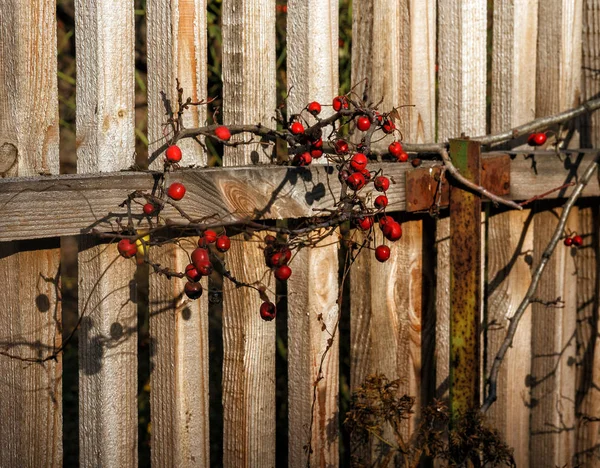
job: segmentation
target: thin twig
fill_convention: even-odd
[[[598,153],[574,188],[573,192],[565,204],[557,226],[552,237],[543,253],[539,264],[532,275],[532,279],[526,294],[515,313],[509,320],[510,323],[504,340],[497,353],[490,371],[490,375],[487,381],[487,395],[481,408],[481,412],[486,412],[497,398],[497,381],[500,367],[508,350],[512,345],[515,334],[519,323],[527,308],[532,301],[541,277],[559,241],[562,237],[570,211],[588,183],[591,179],[600,161],[600,153]]]

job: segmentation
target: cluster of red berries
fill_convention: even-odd
[[[547,139],[547,135],[544,133],[539,132],[541,133],[533,133],[529,135],[527,142],[530,146],[541,146],[546,143]]]
[[[213,270],[213,265],[210,259],[210,249],[213,247],[220,252],[224,252],[228,251],[231,245],[229,237],[224,234],[218,235],[214,230],[206,230],[198,241],[198,247],[191,253],[191,263],[186,266],[185,271],[185,275],[188,281],[184,287],[185,294],[191,299],[198,299],[202,294],[202,287],[199,282],[203,276],[207,276],[211,274]]]
[[[581,247],[583,244],[583,240],[581,236],[579,235],[574,235],[570,237],[566,237],[564,240],[564,245],[566,246],[570,246]]]

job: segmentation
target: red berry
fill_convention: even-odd
[[[391,119],[387,119],[383,122],[382,126],[383,132],[387,134],[392,134],[395,129],[396,128],[394,123]]]
[[[275,269],[275,270],[274,274],[277,279],[281,281],[285,281],[291,276],[292,272],[291,268],[290,267],[286,265],[282,265]]]
[[[122,239],[118,242],[117,247],[119,254],[125,258],[130,258],[134,256],[137,252],[137,248],[136,243],[128,239]]]
[[[310,154],[312,158],[316,159],[320,158],[323,154],[323,151],[320,149],[313,149],[315,148],[311,149]]]
[[[185,270],[185,274],[187,278],[190,282],[196,282],[200,280],[202,275],[194,265],[195,264],[189,264],[187,265]]]
[[[367,156],[362,153],[357,153],[352,157],[350,161],[350,165],[352,169],[359,172],[366,168],[368,161]]]
[[[366,183],[364,176],[360,173],[357,172],[355,173],[350,174],[346,180],[347,185],[353,190],[356,191],[360,190]]]
[[[366,182],[368,182],[371,178],[371,174],[369,170],[365,168],[366,169],[362,169],[360,172],[363,176],[364,177]]]
[[[575,246],[579,247],[583,245],[583,240],[581,236],[580,235],[576,235],[572,237],[572,244]]]
[[[302,123],[296,121],[291,124],[290,129],[291,133],[295,135],[303,134],[305,129]]]
[[[384,176],[379,176],[375,178],[374,182],[374,186],[377,191],[384,192],[388,190],[389,188],[390,182],[388,178]]]
[[[318,115],[321,111],[321,106],[318,102],[314,101],[307,106],[307,110],[314,116]]]
[[[348,144],[345,140],[339,139],[341,140],[336,141],[335,146],[336,153],[341,154],[347,154],[349,150]]]
[[[539,146],[543,145],[546,141],[547,137],[545,133],[533,133],[531,134],[530,134],[527,141],[530,146]]]
[[[280,252],[276,252],[278,253],[274,253],[270,258],[269,261],[270,266],[279,266],[283,265],[288,262],[287,261],[285,257],[285,255]]]
[[[180,161],[182,157],[182,153],[180,148],[176,145],[172,145],[167,148],[165,155],[168,162],[175,163]]]
[[[214,133],[216,137],[222,140],[227,141],[231,138],[231,134],[229,130],[226,126],[220,126],[215,129]]]
[[[292,163],[293,165],[301,167],[307,166],[311,164],[312,160],[312,158],[311,153],[306,152],[304,153],[298,154],[293,158]]]
[[[344,96],[338,96],[333,99],[333,107],[336,112],[338,112],[342,109],[348,109],[349,105],[346,97]]]
[[[399,240],[402,235],[402,230],[401,225],[397,222],[392,220],[388,222],[382,227],[382,231],[385,237],[389,240],[393,242]]]
[[[205,238],[206,243],[214,243],[217,239],[217,234],[215,231],[211,230],[206,230],[203,235],[204,240]]]
[[[573,243],[573,239],[569,237],[568,237],[564,239],[564,245],[567,246],[571,246]]]
[[[375,253],[376,258],[379,262],[383,262],[387,261],[390,257],[390,248],[385,245],[381,245],[376,248]]]
[[[403,151],[402,145],[399,141],[394,141],[389,145],[388,149],[391,154],[397,158]]]
[[[199,247],[194,250],[191,255],[191,260],[194,266],[199,270],[199,265],[203,263],[210,262],[209,259],[209,253],[207,249],[205,248]]]
[[[388,205],[388,198],[384,195],[380,195],[378,196],[377,196],[374,202],[374,206],[379,209],[384,208]]]
[[[157,207],[154,204],[150,203],[145,203],[143,207],[143,211],[146,215],[150,216],[154,215],[157,211]]]
[[[371,125],[370,119],[366,116],[359,116],[356,123],[358,129],[362,131],[368,131]]]
[[[276,308],[274,304],[270,302],[263,302],[260,307],[260,315],[262,319],[266,321],[270,321],[274,319],[276,316]]]
[[[187,282],[184,287],[184,291],[185,293],[188,297],[189,298],[193,300],[197,299],[202,296],[203,289],[202,288],[201,284],[197,282]]]
[[[220,235],[216,240],[216,248],[221,252],[225,252],[229,250],[231,246],[230,238],[226,235]]]
[[[365,231],[369,230],[373,225],[374,223],[373,217],[369,216],[366,216],[368,217],[359,218],[355,220],[356,225],[362,230]]]
[[[408,161],[409,157],[409,156],[406,152],[402,151],[401,151],[399,155],[397,156],[397,160],[400,162],[404,162]]]
[[[290,261],[292,254],[291,250],[289,248],[285,247],[282,250],[282,254],[284,255],[285,261],[286,263]]]
[[[213,266],[211,262],[209,261],[202,261],[195,265],[197,269],[197,270],[201,275],[206,276],[210,275],[211,274],[213,270]]]
[[[176,201],[181,200],[184,196],[186,192],[186,188],[185,187],[182,183],[176,182],[171,184],[168,188],[167,193],[169,197]]]

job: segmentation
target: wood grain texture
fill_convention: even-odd
[[[533,214],[529,209],[521,212],[511,211],[489,215],[487,233],[488,239],[486,293],[487,322],[485,331],[487,360],[484,364],[489,369],[498,350],[505,337],[509,321],[524,296],[531,281],[531,252],[533,248]],[[508,445],[514,449],[514,455],[517,466],[529,466],[529,388],[527,384],[531,368],[531,306],[521,320],[511,348],[505,358],[498,379],[498,398],[487,414],[491,425],[499,430]]]
[[[209,424],[208,373],[209,367],[208,344],[208,304],[207,283],[204,279],[205,294],[196,301],[190,301],[182,294],[185,281],[152,274],[150,278],[150,331],[154,346],[151,376],[152,461],[155,466],[202,467],[209,465]],[[206,98],[207,80],[206,0],[180,0],[168,2],[153,0],[148,3],[148,93],[149,115],[148,132],[151,155],[163,142],[163,125],[167,117],[163,95],[171,100],[171,111],[177,112],[176,78],[184,91],[184,99],[190,97],[195,102]],[[187,238],[182,245],[184,250],[171,245],[150,250],[150,260],[170,267],[183,272],[189,261],[189,254],[194,248],[198,238]],[[183,154],[181,165],[206,165],[207,157],[200,145],[191,139],[178,142]],[[206,106],[192,107],[182,114],[184,127],[203,126],[206,120]],[[164,156],[156,155],[150,157],[150,167],[157,170],[162,168]]]
[[[306,249],[293,260],[293,276],[288,280],[288,402],[289,406],[288,457],[290,467],[315,466],[339,466],[338,444],[339,338],[337,331],[339,310],[338,259],[338,246],[335,232],[332,237],[326,238],[320,247]],[[338,93],[338,0],[291,0],[288,4],[287,66],[289,94],[288,101],[289,113],[299,113],[309,102],[316,101],[328,105]],[[332,113],[332,108],[324,107],[323,118]],[[304,446],[310,444],[313,453],[307,454]],[[314,164],[326,164],[324,158]]]
[[[114,220],[126,217],[126,210],[118,207],[133,190],[150,191],[155,181],[150,173],[117,172],[108,174],[53,176],[49,177],[0,179],[0,241],[7,241],[79,234],[83,230],[95,228],[104,232],[112,232],[117,226]],[[334,193],[339,193],[340,187],[337,177],[330,176],[331,168],[314,165],[309,169],[273,166],[190,169],[167,175],[167,186],[173,181],[182,181],[187,187],[186,197],[178,204],[187,212],[199,218],[216,215],[226,222],[248,219],[288,219],[318,215],[321,208],[331,208],[333,199],[327,187],[328,182]],[[508,198],[515,200],[525,200],[575,180],[594,157],[591,153],[569,156],[564,161],[552,155],[537,153],[534,158],[521,154],[516,155],[511,163],[511,193]],[[388,195],[389,200],[388,211],[404,211],[406,206],[405,180],[406,172],[411,170],[405,164],[385,163],[381,164],[371,163],[371,170],[382,170],[392,182]],[[600,183],[594,178],[583,191],[583,197],[600,197]],[[134,211],[135,226],[141,228],[147,227],[147,220],[141,214],[141,205],[137,205]],[[164,218],[179,222],[185,222],[172,207],[163,211]],[[544,197],[550,199],[568,197],[573,187],[568,187]],[[423,162],[422,168],[440,164],[432,162]],[[368,187],[362,191],[367,197],[373,190]]]
[[[572,463],[581,466],[592,466],[600,464],[600,422],[597,417],[600,413],[600,269],[600,236],[599,232],[600,220],[600,209],[596,207],[579,208],[579,234],[584,238],[584,245],[575,252],[577,280],[577,320],[578,324],[577,337],[578,356],[576,414],[577,418],[576,447]]]
[[[582,67],[582,83],[583,99],[597,95],[600,91],[600,76],[597,71],[600,70],[600,2],[597,0],[584,0],[583,7]],[[600,125],[598,113],[593,113],[592,115],[584,119],[582,123],[582,146],[587,147],[597,147],[600,142]]]
[[[275,350],[275,322],[267,323],[260,319],[259,310],[262,301],[256,291],[245,288],[237,288],[226,282],[223,293],[223,403],[224,447],[223,464],[227,467],[275,467]],[[225,0],[222,5],[223,45],[223,123],[272,125],[276,107],[275,0]],[[264,272],[264,256],[257,242],[243,242],[243,235],[232,238],[232,247],[226,256],[228,268],[242,281],[253,282],[261,278]],[[273,148],[245,145],[235,148],[226,148],[223,160],[224,165],[233,166],[268,161]]]
[[[435,140],[435,70],[436,4],[432,1],[403,0],[395,2],[383,0],[367,0],[353,5],[353,37],[352,84],[359,84],[355,91],[362,97],[366,87],[368,99],[375,103],[384,98],[378,109],[388,112],[394,107],[410,105],[399,110],[400,120],[397,124],[406,140],[412,143],[429,143]],[[381,47],[381,38],[385,38],[385,47]],[[395,137],[387,137],[388,142]]]
[[[55,1],[14,1],[10,0],[0,8],[0,42],[0,177],[17,177],[59,172],[58,142],[59,138],[57,82]],[[25,358],[48,357],[61,343],[61,315],[59,263],[60,249],[58,241],[54,239],[47,242],[30,243],[0,242],[0,276],[4,281],[5,288],[0,298],[0,348],[2,352]],[[37,466],[60,467],[63,461],[62,438],[62,359],[59,354],[56,361],[30,365],[6,356],[0,356],[0,421],[0,441],[0,466]]]
[[[570,464],[574,453],[576,423],[575,419],[576,361],[576,331],[577,309],[575,265],[573,250],[559,244],[548,264],[546,271],[539,282],[536,297],[539,301],[532,304],[532,364],[528,384],[531,388],[530,451],[530,459],[541,466],[561,466]],[[533,268],[539,263],[541,254],[556,227],[560,209],[542,211],[535,214],[533,224],[534,231]],[[567,221],[566,232],[578,231],[578,212],[574,207]],[[559,307],[546,304],[560,299]]]
[[[435,361],[436,385],[435,398],[442,400],[447,400],[449,396],[449,380],[450,324],[450,306],[449,302],[450,294],[450,229],[449,216],[445,216],[438,219],[436,226],[436,290],[435,310],[436,324],[436,342]]]
[[[438,22],[440,26],[438,36],[439,87],[438,114],[438,140],[443,141],[447,139],[459,137],[463,133],[468,136],[486,134],[486,48],[487,26],[487,0],[440,0],[438,4]]]
[[[94,239],[83,236],[80,240],[79,269],[79,312],[82,317],[79,339],[80,389],[79,407],[80,441],[80,463],[87,466],[137,466],[137,318],[134,276],[135,262],[123,260],[118,254],[116,244],[96,245]],[[133,3],[116,1],[76,0],[75,5],[75,23],[77,66],[77,139],[78,173],[116,171],[129,167],[134,161],[134,20]]]

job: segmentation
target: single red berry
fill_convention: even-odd
[[[393,141],[389,146],[388,149],[391,154],[397,158],[403,152],[403,148],[401,143],[397,141]]]
[[[394,122],[390,119],[386,119],[383,123],[382,125],[382,129],[384,133],[389,134],[393,133],[396,127],[395,126]]]
[[[364,176],[360,173],[356,172],[351,174],[350,174],[346,180],[347,185],[352,189],[352,190],[357,191],[364,187],[366,183]]]
[[[200,280],[202,275],[194,265],[195,264],[189,264],[187,265],[185,270],[185,274],[187,278],[190,282],[196,282]]]
[[[352,169],[359,172],[366,168],[368,161],[367,156],[362,153],[357,153],[352,157],[350,161],[350,165]]]
[[[386,192],[389,188],[390,182],[388,178],[384,176],[379,176],[375,178],[374,182],[374,186],[376,190],[382,192]]]
[[[536,133],[534,139],[536,146],[540,146],[546,143],[547,139],[547,137],[545,133]]]
[[[203,263],[210,262],[209,259],[209,253],[207,249],[205,248],[199,247],[194,250],[191,255],[191,260],[194,266],[199,270],[199,265]]]
[[[381,229],[383,229],[385,226],[386,225],[391,222],[395,222],[393,219],[393,218],[387,216],[383,216],[379,218],[379,224]]]
[[[266,235],[264,239],[265,244],[270,245],[275,243],[276,241],[276,240],[275,236],[271,235]]]
[[[323,145],[323,141],[322,138],[318,138],[320,139],[311,142],[311,146],[314,148],[318,149],[322,149]]]
[[[321,106],[318,102],[314,101],[313,101],[307,106],[307,110],[314,116],[318,115],[321,111]]]
[[[399,155],[397,156],[397,160],[400,162],[407,162],[409,158],[409,156],[406,152],[402,151],[401,151]]]
[[[380,195],[378,196],[377,196],[374,202],[374,206],[378,209],[385,208],[388,204],[388,198],[384,195]]]
[[[227,141],[231,138],[231,134],[229,130],[226,126],[220,126],[215,129],[214,133],[216,137],[222,140]]]
[[[303,152],[305,153],[298,154],[293,158],[292,163],[293,165],[301,167],[307,166],[311,164],[312,160],[312,158],[311,153],[307,152]]]
[[[206,242],[210,244],[215,242],[217,238],[217,234],[215,231],[211,230],[206,230],[203,234],[203,236]]]
[[[285,260],[285,263],[289,262],[291,258],[292,254],[291,250],[289,248],[285,247],[281,250],[281,251],[284,256]]]
[[[260,315],[262,319],[266,321],[270,321],[274,319],[276,316],[276,308],[274,304],[270,302],[263,302],[260,307]]]
[[[355,222],[357,226],[358,227],[362,230],[365,231],[370,230],[374,223],[373,217],[369,216],[365,217],[356,219]]]
[[[310,156],[315,159],[316,159],[320,158],[323,154],[323,151],[320,149],[316,149],[312,148],[310,152]]]
[[[117,248],[120,255],[125,258],[130,258],[136,255],[137,249],[136,243],[128,239],[122,239],[117,243]]]
[[[366,182],[370,181],[371,177],[371,174],[369,170],[365,168],[366,169],[362,169],[360,172],[363,176],[364,177]]]
[[[348,143],[344,140],[341,139],[336,141],[335,146],[336,153],[341,154],[346,154],[349,152],[349,148]]]
[[[180,161],[182,157],[182,153],[180,148],[176,145],[172,145],[167,148],[167,149],[165,153],[167,161],[172,162],[170,163],[175,163]]]
[[[276,252],[270,257],[269,262],[270,266],[279,266],[284,265],[287,261],[285,257],[285,255],[280,252]]]
[[[402,235],[402,229],[399,223],[395,221],[391,221],[386,223],[384,227],[383,225],[382,231],[385,237],[390,241],[394,242],[400,239]]]
[[[376,259],[380,262],[384,263],[383,262],[387,261],[390,257],[390,248],[385,245],[381,245],[376,248],[375,253]]]
[[[285,281],[291,276],[292,272],[291,268],[287,265],[283,265],[276,268],[274,274],[277,279],[281,281]]]
[[[374,115],[376,119],[380,125],[383,123],[383,117],[378,111],[374,111]]]
[[[168,188],[167,193],[169,197],[176,201],[181,200],[184,196],[186,192],[186,188],[185,187],[182,183],[176,182],[171,184]]]
[[[362,131],[368,131],[371,125],[370,119],[366,116],[359,116],[356,123],[358,129]]]
[[[346,97],[344,96],[338,96],[333,99],[333,107],[336,112],[338,112],[342,109],[348,109],[349,105]]]
[[[197,299],[202,296],[203,289],[202,288],[201,284],[197,282],[186,282],[184,289],[185,294],[191,299],[193,300]]]
[[[157,212],[157,208],[154,204],[150,203],[146,203],[143,207],[143,211],[147,216],[151,216],[155,214]]]
[[[216,239],[216,248],[221,252],[225,252],[229,250],[231,246],[231,244],[230,240],[228,236],[223,234]]]
[[[210,275],[211,274],[213,270],[213,266],[211,262],[209,261],[203,261],[195,265],[197,269],[197,270],[201,275],[206,276]]]
[[[303,134],[305,129],[302,123],[296,121],[291,124],[290,129],[291,133],[295,135]]]
[[[576,235],[572,237],[572,244],[575,246],[579,247],[583,245],[583,240],[581,236],[580,235]]]
[[[573,243],[573,239],[569,237],[568,237],[564,239],[564,245],[567,246],[571,246]]]

